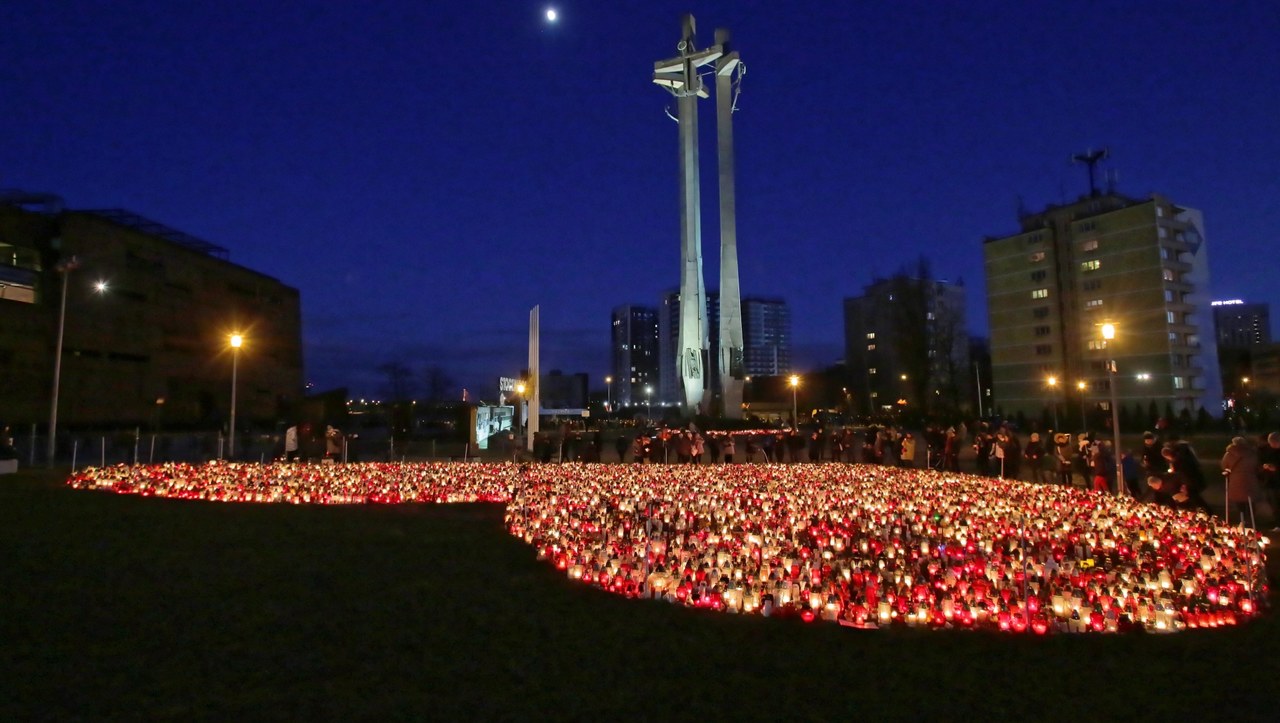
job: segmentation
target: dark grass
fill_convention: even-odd
[[[427,719],[555,718],[848,720],[853,719],[1096,720],[1278,719],[1280,715],[1280,627],[1274,615],[1238,629],[1159,636],[1058,636],[1049,639],[915,630],[866,632],[832,626],[692,612],[659,603],[628,601],[577,585],[535,559],[532,550],[503,532],[500,505],[325,508],[194,503],[71,491],[47,474],[0,477],[0,719],[66,718]]]

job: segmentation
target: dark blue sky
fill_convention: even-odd
[[[1068,165],[1070,153],[1107,144],[1123,191],[1137,197],[1156,191],[1205,212],[1214,295],[1274,302],[1280,205],[1280,4],[1272,2],[884,2],[557,2],[560,22],[546,25],[543,2],[114,2],[9,2],[0,7],[0,186],[59,193],[72,208],[124,207],[230,249],[234,261],[278,277],[302,291],[308,377],[322,387],[349,385],[358,393],[377,394],[383,361],[443,365],[459,381],[492,397],[493,377],[524,366],[527,310],[541,303],[545,367],[588,372],[597,383],[607,371],[609,309],[626,302],[653,304],[679,278],[676,130],[663,111],[671,97],[650,82],[653,61],[674,55],[682,11],[698,15],[700,46],[710,45],[716,26],[730,27],[748,70],[735,120],[741,273],[743,294],[783,296],[790,302],[801,368],[829,364],[842,354],[841,299],[925,253],[939,276],[968,282],[972,330],[986,331],[980,239],[1015,231],[1017,196],[1033,208],[1075,196],[1087,188],[1084,169]],[[709,286],[717,276],[713,100],[701,104],[705,263]]]

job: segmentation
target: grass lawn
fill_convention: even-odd
[[[0,719],[133,718],[554,718],[847,720],[851,719],[1096,720],[1276,719],[1280,712],[1280,623],[1274,612],[1243,628],[1159,636],[1025,636],[909,630],[873,631],[682,610],[661,603],[624,600],[571,582],[503,531],[501,505],[316,507],[210,504],[71,491],[49,473],[26,472],[0,480]]]

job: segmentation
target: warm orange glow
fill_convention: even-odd
[[[1049,376],[1047,379],[1047,384],[1052,387],[1057,385],[1058,380],[1056,376]]]
[[[1110,323],[1106,323],[1101,326],[1101,331],[1103,338],[1109,341],[1114,339],[1116,335],[1116,328],[1114,324]]]
[[[230,335],[229,342],[232,348],[238,349],[243,346],[244,339],[243,335],[238,333],[234,333]]]
[[[801,378],[797,375],[791,375],[789,378],[789,385],[793,387],[798,387]]]

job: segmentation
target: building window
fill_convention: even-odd
[[[1046,344],[1040,344],[1035,346],[1035,354],[1039,356],[1044,356],[1052,354],[1052,345]]]
[[[872,343],[867,345],[867,350],[870,351],[874,351],[876,348],[876,344]]]
[[[1099,269],[1101,264],[1099,260],[1094,259],[1081,262],[1080,267],[1082,271],[1095,271]]]
[[[1032,282],[1041,282],[1045,280],[1047,273],[1045,270],[1038,270],[1031,273],[1030,277]]]
[[[1174,302],[1175,298],[1173,290],[1165,290],[1164,294],[1166,303],[1170,303]]]
[[[1093,220],[1088,222],[1082,222],[1078,224],[1076,228],[1078,232],[1084,232],[1093,231],[1097,229],[1097,224]]]
[[[1175,312],[1171,311],[1166,311],[1167,319],[1168,324],[1177,324],[1177,316]]]
[[[1033,310],[1033,318],[1038,319],[1043,319],[1048,317],[1050,311],[1049,307],[1038,307]]]
[[[1172,377],[1173,388],[1176,390],[1181,390],[1185,388],[1186,384],[1185,377],[1177,376]]]
[[[1049,293],[1047,288],[1040,288],[1042,289],[1033,290],[1031,293],[1031,298],[1036,299],[1042,299],[1048,297]]]
[[[1085,302],[1085,309],[1095,309],[1100,307],[1104,304],[1102,299],[1092,299]]]
[[[1084,252],[1088,252],[1097,250],[1099,243],[1097,239],[1092,239],[1082,243],[1081,250]]]
[[[1168,339],[1170,344],[1176,345],[1180,344],[1181,339],[1179,333],[1175,332],[1168,332]]]
[[[1163,239],[1168,238],[1168,229],[1163,226],[1158,226],[1158,238]]]
[[[877,373],[877,369],[873,367],[868,369],[868,373],[872,375],[874,375]]]
[[[1163,280],[1167,282],[1173,282],[1177,281],[1177,275],[1173,270],[1169,269],[1163,269],[1162,272]]]
[[[1045,252],[1041,251],[1030,254],[1029,259],[1029,263],[1037,263],[1045,261],[1046,256]]]
[[[1156,215],[1158,218],[1164,216],[1164,210],[1162,206],[1155,206]]]
[[[1051,327],[1047,325],[1041,325],[1035,327],[1035,335],[1039,337],[1042,336],[1048,336],[1051,332]]]
[[[868,332],[866,335],[866,339],[870,340],[874,340],[876,337],[876,333],[874,332]]]
[[[1088,340],[1087,346],[1089,350],[1101,350],[1107,348],[1107,340]]]
[[[1082,289],[1086,291],[1096,291],[1102,288],[1102,280],[1092,280],[1082,283]]]

